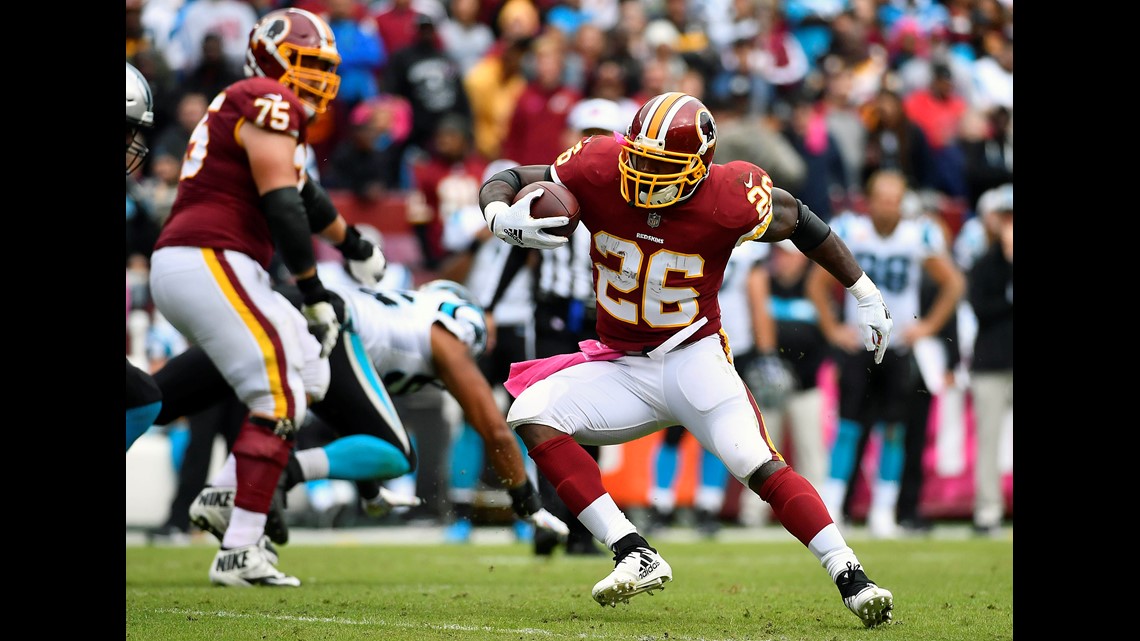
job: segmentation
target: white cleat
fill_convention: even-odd
[[[672,571],[670,565],[657,553],[651,549],[638,547],[616,562],[615,568],[609,575],[594,586],[592,592],[593,599],[603,607],[608,605],[614,607],[619,602],[628,603],[630,598],[641,593],[650,593],[664,589],[664,584],[672,580]]]
[[[208,486],[203,488],[193,502],[189,510],[190,521],[201,530],[212,533],[221,543],[233,512],[236,489],[232,487],[220,487]],[[281,545],[287,543],[289,535],[280,502],[280,497],[275,494],[268,513],[265,528],[265,532],[274,543]]]
[[[386,516],[396,507],[415,507],[424,503],[421,497],[401,495],[380,486],[378,495],[371,499],[361,499],[362,506],[366,514],[374,518],[382,518]]]
[[[844,604],[869,628],[892,621],[893,597],[891,592],[878,586],[869,579],[859,565],[848,564],[848,569],[841,573],[835,582],[843,598]]]
[[[300,581],[295,577],[289,576],[277,570],[263,543],[268,539],[263,538],[260,543],[232,549],[222,549],[217,552],[210,569],[209,578],[212,583],[227,586],[242,587],[263,586],[286,587],[300,587]]]

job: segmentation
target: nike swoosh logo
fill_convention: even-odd
[[[283,95],[276,93],[269,93],[265,97],[279,102],[283,100]]]
[[[748,179],[745,183],[745,187],[750,190],[753,186],[753,176],[751,172]]]

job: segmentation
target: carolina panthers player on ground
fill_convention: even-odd
[[[126,66],[126,172],[128,176],[141,165],[149,151],[140,137],[140,129],[153,127],[153,98],[149,84],[139,71],[128,62]],[[152,377],[145,371],[133,365],[127,358],[126,366],[126,451],[149,428],[161,410],[162,400],[160,390]],[[128,303],[127,307],[128,317],[130,310],[130,288],[128,284],[127,291]]]
[[[514,513],[533,524],[565,536],[568,527],[544,509],[536,490],[526,474],[522,452],[476,362],[486,346],[487,330],[484,313],[461,284],[439,279],[422,285],[419,290],[373,290],[362,287],[329,285],[336,306],[343,305],[345,320],[342,335],[329,357],[332,379],[324,399],[313,403],[309,409],[341,437],[325,445],[295,452],[290,458],[281,486],[286,492],[300,482],[325,478],[357,481],[365,510],[372,516],[383,516],[396,506],[418,505],[418,498],[397,495],[378,484],[413,472],[417,455],[389,396],[413,392],[426,384],[441,384],[454,396],[484,444],[484,452],[511,497]],[[194,346],[171,360],[156,376],[163,389],[171,388],[171,416],[186,413],[219,400],[220,374]],[[216,481],[202,491],[191,508],[191,519],[200,527],[217,535],[225,531],[232,509],[233,487]],[[225,478],[235,459],[230,455],[216,478]]]
[[[845,604],[867,627],[890,621],[894,596],[869,579],[812,485],[787,465],[767,437],[764,422],[755,400],[733,367],[731,350],[721,324],[717,296],[732,249],[745,241],[777,242],[789,237],[803,252],[837,278],[856,299],[864,346],[878,361],[889,344],[892,322],[881,295],[844,243],[818,217],[788,192],[774,187],[766,171],[748,162],[712,165],[717,138],[714,118],[703,103],[690,95],[672,91],[652,98],[638,110],[625,135],[593,136],[568,149],[551,165],[523,166],[501,172],[483,184],[479,198],[490,229],[498,238],[515,245],[549,248],[568,241],[543,230],[567,223],[567,217],[533,218],[528,209],[542,190],[511,204],[522,186],[544,179],[566,185],[581,203],[581,221],[592,233],[591,259],[596,266],[597,329],[600,342],[583,341],[580,353],[515,364],[507,387],[517,396],[506,419],[524,440],[530,455],[570,509],[615,555],[616,568],[592,588],[593,598],[604,607],[659,588],[674,577],[670,566],[636,529],[605,490],[598,465],[578,443],[603,445],[627,442],[675,424],[682,424],[742,482],[770,505],[781,524],[816,556],[837,586]]]
[[[153,252],[150,286],[157,309],[192,343],[201,347],[250,411],[233,447],[236,463],[230,484],[237,488],[232,518],[208,573],[211,582],[226,585],[300,586],[300,581],[279,571],[262,543],[267,514],[280,476],[311,399],[321,399],[329,384],[328,354],[338,338],[339,320],[315,268],[312,234],[318,233],[360,268],[382,270],[382,254],[345,224],[325,192],[305,173],[307,125],[337,95],[340,79],[336,72],[340,59],[332,31],[322,19],[306,11],[291,8],[268,12],[250,32],[244,79],[231,84],[217,95],[191,135],[183,162],[177,197]],[[304,296],[301,312],[272,288],[268,269],[276,250]]]

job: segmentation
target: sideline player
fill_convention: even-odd
[[[507,387],[516,397],[506,419],[522,438],[539,470],[549,479],[571,511],[615,554],[615,569],[592,588],[593,598],[604,607],[659,588],[674,577],[670,566],[640,534],[603,487],[599,467],[580,444],[620,444],[681,423],[743,483],[769,504],[784,527],[813,553],[836,584],[846,606],[868,627],[891,621],[894,595],[870,581],[811,484],[787,465],[768,440],[762,414],[732,364],[732,352],[722,329],[717,296],[730,254],[738,244],[751,241],[774,242],[790,238],[807,256],[831,273],[856,298],[864,345],[879,360],[888,345],[893,324],[880,293],[846,246],[823,221],[789,193],[774,187],[766,171],[746,161],[712,165],[718,134],[713,116],[700,100],[678,91],[651,97],[636,113],[625,135],[593,136],[571,147],[551,165],[521,166],[498,173],[482,185],[480,200],[490,230],[500,239],[515,245],[550,249],[569,240],[543,231],[569,222],[565,216],[534,219],[529,210],[540,189],[512,204],[522,187],[543,179],[565,185],[581,203],[581,223],[591,231],[599,341],[582,341],[583,352],[515,364]]]
[[[299,586],[301,581],[276,569],[277,556],[266,552],[264,533],[268,512],[277,484],[311,400],[322,398],[329,384],[328,354],[338,338],[340,320],[316,271],[312,235],[316,233],[339,248],[355,272],[362,269],[378,280],[383,270],[383,254],[346,224],[325,192],[305,174],[308,123],[336,96],[341,81],[335,70],[341,61],[331,29],[320,17],[306,11],[292,8],[270,11],[257,22],[249,36],[244,78],[219,92],[191,135],[184,157],[177,197],[153,252],[150,285],[156,307],[189,342],[200,346],[250,412],[232,448],[236,461],[229,484],[236,487],[233,515],[209,571],[209,581],[227,586]],[[269,267],[276,250],[304,296],[301,312],[272,288]]]

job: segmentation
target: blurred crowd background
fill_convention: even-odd
[[[405,269],[407,286],[451,276],[457,249],[444,242],[445,221],[471,206],[488,164],[506,159],[521,164],[550,163],[578,137],[571,111],[583,100],[603,97],[621,107],[612,128],[622,132],[645,98],[678,89],[703,98],[721,126],[715,162],[746,159],[768,170],[776,185],[794,193],[826,221],[844,210],[863,211],[865,180],[878,169],[900,169],[909,182],[908,215],[928,215],[941,223],[963,271],[984,248],[985,234],[976,230],[980,195],[1013,182],[1013,0],[430,0],[126,0],[126,58],[146,76],[155,94],[155,126],[146,142],[151,150],[143,169],[126,178],[126,264],[133,308],[128,323],[127,354],[153,371],[183,347],[178,336],[154,314],[146,289],[148,256],[176,193],[181,163],[192,130],[220,89],[240,78],[248,33],[260,14],[290,5],[322,15],[333,29],[342,59],[340,93],[310,129],[311,168],[347,218],[380,236],[390,262]],[[924,510],[930,518],[968,518],[971,510],[971,420],[967,411],[932,416]],[[152,432],[128,454],[128,527],[164,524],[185,437],[174,426]],[[397,402],[420,442],[421,470],[413,481],[426,506],[404,517],[447,522],[448,427],[439,390],[428,389]],[[601,456],[607,479],[627,489],[612,493],[632,510],[648,507],[655,439]],[[299,497],[296,518],[315,525],[340,527],[363,522],[347,489],[326,481]],[[677,503],[691,503],[696,474],[684,467]],[[721,519],[735,521],[737,488],[728,488]],[[161,482],[132,485],[132,460],[137,473],[166,475]],[[1012,516],[1012,451],[1007,460],[1007,517]],[[685,447],[688,467],[698,454]],[[947,419],[960,422],[941,432]]]

